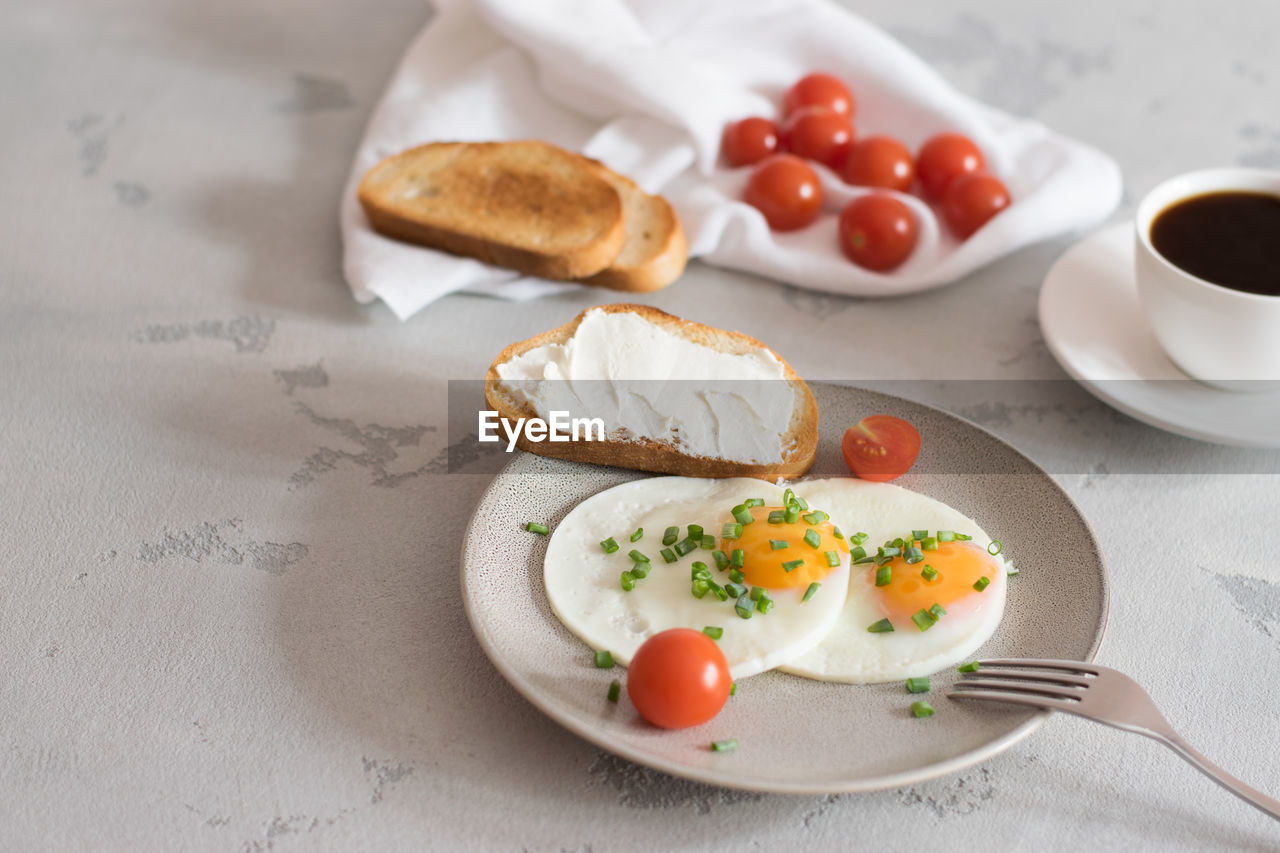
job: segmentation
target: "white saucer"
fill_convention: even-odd
[[[1048,348],[1067,373],[1100,399],[1132,417],[1169,432],[1214,443],[1255,448],[1280,448],[1280,390],[1237,392],[1218,390],[1191,379],[1170,361],[1150,331],[1138,300],[1133,274],[1133,225],[1121,224],[1095,234],[1068,250],[1051,268],[1044,281],[1039,300],[1039,321]]]

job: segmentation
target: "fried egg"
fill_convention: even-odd
[[[646,638],[669,628],[721,628],[719,643],[735,680],[793,661],[816,646],[836,624],[846,606],[851,567],[847,540],[837,538],[832,521],[811,511],[790,520],[781,518],[784,488],[752,478],[702,479],[669,476],[643,479],[610,488],[580,503],[558,524],[548,545],[544,563],[545,587],[552,609],[563,624],[594,649],[611,651],[614,660],[626,665]],[[690,524],[701,526],[708,541],[691,541]],[[672,544],[663,544],[664,535],[673,526],[680,532]],[[721,565],[737,552],[742,566]],[[631,572],[630,589],[623,589],[622,573]],[[662,554],[665,547],[676,560],[668,563]],[[741,571],[742,581],[734,586],[734,569]],[[616,551],[601,545],[612,538]],[[630,539],[637,528],[643,532],[635,542]],[[633,560],[632,551],[648,562]],[[644,576],[634,577],[637,564]]]
[[[878,587],[876,564],[853,565],[847,598],[838,622],[819,644],[780,669],[814,679],[852,683],[876,683],[929,675],[969,658],[994,632],[1004,611],[1007,583],[1004,559],[989,553],[991,538],[977,523],[944,503],[894,485],[843,478],[798,483],[794,489],[813,506],[821,506],[845,534],[868,533],[862,547],[873,557],[878,546],[898,538],[911,539],[914,530],[948,531],[973,537],[970,541],[939,542],[935,550],[922,550],[922,560],[909,565],[901,555],[889,561],[887,583]],[[893,631],[873,634],[868,628],[887,619]],[[936,619],[920,616],[936,606],[943,612]]]

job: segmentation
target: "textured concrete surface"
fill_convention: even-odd
[[[384,849],[578,851],[661,849],[977,849],[1256,849],[1280,845],[1280,830],[1152,742],[1071,718],[1058,718],[1000,757],[960,774],[872,796],[780,797],[719,790],[664,776],[600,752],[546,720],[508,687],[478,649],[460,607],[457,566],[462,527],[487,477],[447,474],[446,379],[477,379],[501,346],[552,326],[608,295],[589,289],[520,306],[453,295],[402,325],[380,306],[357,307],[340,278],[336,201],[364,122],[402,47],[430,14],[417,0],[199,4],[126,0],[110,4],[5,2],[0,40],[0,181],[8,199],[0,219],[0,681],[0,846],[9,849]],[[1139,678],[1190,742],[1261,788],[1280,792],[1276,731],[1280,723],[1280,453],[1224,449],[1161,433],[1112,411],[1066,379],[1044,347],[1035,316],[1038,285],[1068,241],[1029,248],[945,291],[881,303],[818,295],[696,265],[679,285],[642,301],[769,340],[808,378],[909,381],[899,392],[959,411],[1014,443],[1056,475],[1090,517],[1112,567],[1113,611],[1100,659]],[[1273,47],[1280,11],[1269,2],[906,3],[869,0],[856,5],[969,91],[1106,149],[1122,163],[1129,193],[1121,218],[1148,187],[1176,171],[1212,164],[1280,165],[1279,77]],[[910,341],[859,331],[917,327]]]

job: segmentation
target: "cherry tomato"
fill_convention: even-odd
[[[1008,191],[999,179],[985,172],[960,176],[949,185],[942,202],[942,217],[953,233],[962,240],[966,239],[1009,205],[1011,200]]]
[[[807,75],[795,83],[787,92],[784,99],[784,114],[790,116],[793,112],[806,107],[821,107],[837,113],[843,114],[852,119],[855,112],[856,104],[854,97],[847,87],[836,77],[826,73],[816,72]]]
[[[762,212],[771,228],[780,231],[789,231],[804,227],[815,220],[821,207],[822,194],[817,175],[805,161],[791,154],[775,154],[758,164],[750,176],[743,199]]]
[[[771,120],[760,117],[751,117],[727,124],[722,139],[722,151],[729,166],[736,167],[755,164],[779,149],[779,133],[777,125]]]
[[[855,134],[854,127],[846,115],[834,112],[824,107],[808,107],[793,112],[783,125],[781,138],[784,149],[799,156],[819,162],[834,169],[840,167],[852,146]]]
[[[914,464],[921,447],[921,438],[916,428],[906,421],[890,415],[873,415],[862,419],[858,424],[846,430],[842,440],[842,453],[851,471],[859,478],[875,482],[886,482],[901,476]]]
[[[860,266],[878,272],[888,271],[898,266],[909,257],[917,242],[917,226],[910,208],[900,200],[886,193],[876,192],[856,198],[846,206],[839,217],[839,234],[841,247],[848,258]]]
[[[630,662],[627,674],[627,693],[634,707],[647,721],[664,728],[682,728],[697,725],[712,719],[723,707],[729,695],[731,681],[727,660],[716,642],[701,632],[686,628],[674,628],[655,634],[642,644]]]
[[[944,133],[933,136],[924,143],[917,157],[916,170],[925,196],[932,201],[941,201],[949,182],[961,175],[978,171],[984,167],[984,159],[980,150],[968,137],[955,133]]]
[[[853,145],[841,168],[841,177],[847,184],[888,189],[906,192],[910,189],[916,174],[910,151],[898,140],[885,136],[872,136],[860,140]]]

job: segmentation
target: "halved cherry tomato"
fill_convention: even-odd
[[[722,151],[729,166],[736,167],[755,164],[779,149],[779,131],[777,125],[769,119],[760,117],[749,117],[727,125],[722,138]]]
[[[851,471],[859,478],[875,482],[886,482],[901,476],[914,464],[921,447],[921,438],[916,428],[906,421],[890,415],[873,415],[862,419],[858,424],[846,430],[842,440],[842,453]]]
[[[804,76],[790,88],[784,97],[784,115],[788,116],[800,109],[807,107],[820,107],[845,115],[851,119],[855,113],[856,103],[852,94],[842,81],[831,74],[816,72]]]
[[[783,125],[781,139],[784,150],[828,166],[835,169],[841,166],[852,147],[855,133],[853,126],[846,115],[834,112],[824,107],[807,107],[793,112]]]
[[[634,707],[649,722],[664,728],[682,728],[697,725],[712,719],[721,709],[727,700],[732,683],[726,658],[717,643],[702,632],[686,628],[676,628],[657,633],[642,644],[630,662],[627,674],[627,693]]]
[[[899,141],[887,136],[871,136],[857,141],[852,147],[841,168],[841,178],[850,185],[883,188],[906,192],[910,189],[916,174],[910,151]]]
[[[980,150],[972,140],[959,133],[944,133],[936,135],[925,142],[916,158],[916,169],[925,197],[933,201],[940,201],[949,183],[960,175],[980,171],[984,166],[984,159]]]
[[[855,199],[846,206],[839,217],[839,237],[842,250],[854,263],[873,271],[884,272],[897,267],[909,257],[917,242],[917,226],[910,208],[900,200],[885,192],[874,192]]]
[[[985,173],[962,175],[954,180],[948,188],[942,202],[942,214],[944,220],[955,235],[962,240],[966,239],[1010,204],[1010,195],[1000,179]]]
[[[771,228],[780,231],[796,230],[814,222],[820,210],[822,197],[821,187],[817,175],[805,161],[791,154],[775,154],[758,164],[750,176],[744,195],[744,200],[762,212]]]

